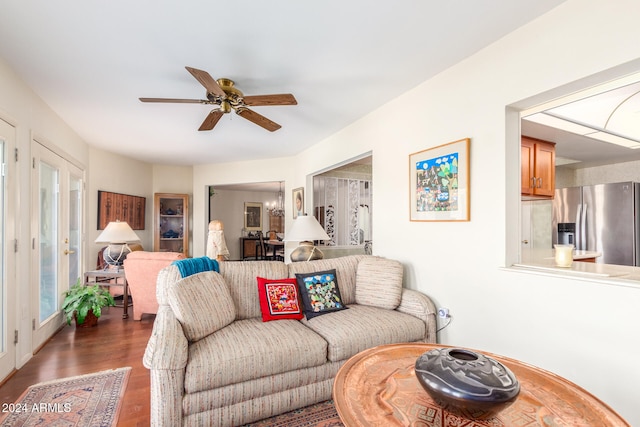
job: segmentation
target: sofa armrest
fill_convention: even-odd
[[[180,427],[182,423],[182,403],[184,392],[184,381],[188,355],[188,343],[181,326],[170,307],[166,305],[160,305],[154,324],[152,334],[147,345],[143,359],[144,366],[150,370],[151,393],[150,425],[156,427]]]
[[[402,294],[402,299],[400,304],[396,309],[397,311],[409,314],[422,320],[425,324],[426,331],[425,342],[434,343],[436,342],[436,329],[437,325],[436,314],[436,307],[432,300],[424,294],[418,291],[404,288]]]
[[[186,367],[188,356],[188,341],[184,334],[182,327],[169,306],[165,305],[161,305],[158,310],[154,324],[152,333],[146,348],[143,360],[144,367],[153,370],[182,370]]]

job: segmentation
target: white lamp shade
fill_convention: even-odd
[[[285,236],[284,241],[296,241],[298,242],[303,241],[326,240],[330,240],[330,238],[314,216],[298,216],[290,230]]]
[[[95,243],[118,243],[122,244],[126,243],[139,242],[140,240],[134,231],[130,227],[127,222],[116,221],[114,222],[109,222],[105,228],[95,241]]]

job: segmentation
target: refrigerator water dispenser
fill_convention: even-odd
[[[566,244],[575,245],[575,229],[576,223],[558,223],[557,227],[558,229],[558,244]]]

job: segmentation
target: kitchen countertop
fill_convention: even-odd
[[[609,278],[614,279],[631,280],[637,283],[640,282],[640,267],[593,263],[594,262],[580,262],[581,259],[597,258],[603,255],[599,252],[589,251],[574,251],[573,257],[574,261],[570,267],[556,267],[553,249],[542,249],[540,250],[533,250],[523,251],[520,263],[512,264],[515,268],[554,274],[573,275],[605,279]]]
[[[522,259],[523,263],[528,263],[541,264],[551,266],[555,266],[555,249],[541,249],[533,250],[527,250],[522,252]],[[595,251],[573,250],[573,260],[576,261],[587,259],[600,257],[603,253]]]

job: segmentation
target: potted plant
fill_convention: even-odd
[[[76,327],[89,327],[96,326],[103,307],[115,306],[115,301],[109,291],[97,285],[90,286],[86,286],[78,279],[77,283],[64,293],[64,300],[62,305],[62,309],[66,318],[67,324],[71,325],[71,319],[76,318]]]

